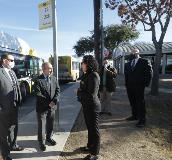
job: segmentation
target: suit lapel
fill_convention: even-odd
[[[4,75],[8,80],[11,84],[12,85],[13,85],[11,80],[7,73],[6,72],[4,68],[3,67],[2,72]]]

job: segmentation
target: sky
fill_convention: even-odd
[[[47,59],[53,51],[52,28],[44,30],[39,30],[38,4],[46,0],[0,0],[0,30],[10,34],[16,37],[19,37],[26,41],[30,46],[32,48],[36,50],[38,54],[38,56]],[[89,31],[93,30],[94,25],[93,4],[93,0],[56,0],[57,18],[57,41],[58,55],[70,55],[75,54],[73,47],[79,38],[85,36],[90,36]],[[117,15],[116,12],[104,7],[104,25],[117,24],[121,24],[120,19]],[[142,41],[151,42],[151,32],[144,32],[142,26],[138,26],[138,29],[141,34],[137,41]],[[172,41],[172,37],[168,35],[172,34],[172,24],[170,24],[164,41],[168,42]],[[159,34],[159,30],[157,30],[157,34]]]

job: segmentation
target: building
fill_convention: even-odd
[[[137,43],[133,45],[129,44],[121,45],[114,49],[113,56],[114,63],[114,67],[116,67],[118,71],[118,73],[124,74],[124,66],[127,61],[128,56],[131,52],[133,48],[136,48],[140,50],[140,56],[147,59],[152,63],[153,63],[155,54],[155,48],[153,44],[154,43],[149,43],[143,42],[141,43]],[[168,73],[172,73],[172,42],[164,42],[163,44],[162,51],[162,55],[161,64],[160,73],[164,74]]]

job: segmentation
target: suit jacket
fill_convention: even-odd
[[[93,71],[89,72],[85,74],[81,77],[80,88],[78,90],[78,95],[80,98],[81,103],[84,109],[91,110],[96,112],[100,112],[101,108],[100,102],[98,96],[99,87],[100,83],[100,78],[97,72],[91,72]]]
[[[127,63],[126,62],[124,73],[125,71],[125,82],[126,86],[141,86],[145,87],[149,86],[151,80],[152,74],[152,67],[150,63],[145,59],[141,58],[139,58],[138,61],[135,66],[133,70],[131,66],[131,61]]]
[[[108,69],[106,72],[106,85],[105,86],[108,92],[114,92],[116,88],[115,77],[117,76],[117,72],[115,68],[108,67],[107,69]],[[103,66],[100,72],[100,91],[104,90],[103,89],[103,80],[104,68]]]
[[[15,94],[13,88],[13,84],[9,76],[6,72],[4,68],[1,65],[0,68],[0,109],[1,113],[3,111],[4,113],[8,113],[12,111],[12,108],[16,107],[16,102],[14,100],[14,96]],[[18,98],[17,103],[18,104],[20,104],[22,99],[19,85],[17,78],[14,72],[12,70],[15,79],[17,83]]]
[[[59,100],[59,98],[60,88],[57,80],[56,77],[52,76],[50,76],[50,89],[47,85],[47,83],[45,78],[43,74],[42,74],[36,79],[35,84],[36,101],[36,111],[41,113],[46,111],[49,110],[53,110],[57,109],[57,103]],[[53,107],[49,107],[49,105],[52,100],[55,104],[55,106]]]

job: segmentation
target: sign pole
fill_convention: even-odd
[[[53,33],[53,48],[54,62],[54,76],[57,77],[58,80],[58,64],[57,49],[57,25],[56,10],[56,0],[52,0],[52,19]]]
[[[52,18],[53,34],[53,47],[54,63],[54,75],[57,79],[58,81],[58,63],[57,48],[57,25],[56,10],[56,0],[52,0]],[[59,102],[57,102],[57,109],[55,113],[55,117],[57,118],[57,121],[55,121],[55,130],[58,131],[59,129]]]

